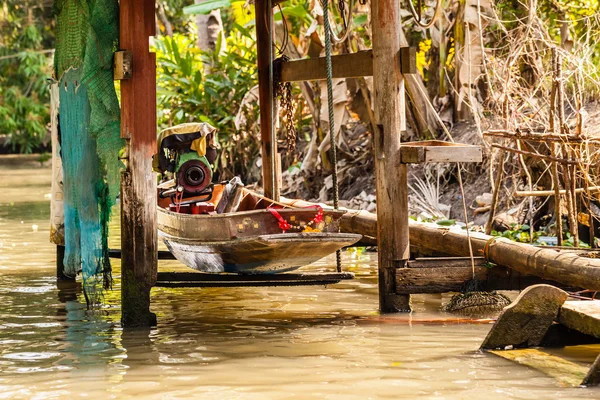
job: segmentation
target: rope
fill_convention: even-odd
[[[331,48],[331,29],[329,17],[329,9],[328,0],[322,0],[324,16],[326,63],[327,92],[328,100],[329,128],[330,144],[332,155],[332,164],[333,170],[332,172],[334,209],[339,210],[339,195],[337,169],[337,153],[336,148],[334,116],[332,71]],[[337,272],[341,272],[341,250],[336,250],[336,262]]]

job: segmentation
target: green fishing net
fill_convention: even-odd
[[[81,271],[88,300],[94,303],[103,286],[108,287],[111,281],[111,269],[108,254],[108,224],[111,210],[119,190],[119,172],[121,165],[118,155],[124,143],[120,136],[120,109],[113,81],[112,63],[114,53],[118,47],[118,29],[119,23],[118,0],[55,0],[55,10],[57,21],[55,63],[55,73],[60,85],[60,102],[59,119],[61,140],[65,213],[65,273],[72,276]]]

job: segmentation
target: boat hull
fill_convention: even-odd
[[[288,272],[317,261],[343,247],[348,246],[360,240],[361,235],[340,233],[300,233],[265,235],[217,242],[210,242],[177,238],[161,233],[162,238],[169,250],[178,260],[187,266],[200,272],[215,273],[238,273],[247,274]]]
[[[276,273],[289,271],[314,262],[342,248],[360,240],[361,236],[357,234],[339,233],[339,221],[344,212],[335,210],[324,210],[322,220],[314,225],[318,232],[282,232],[277,219],[267,210],[255,210],[224,214],[200,215],[179,214],[159,208],[158,213],[158,222],[159,234],[171,253],[181,262],[191,268],[201,272],[218,273],[222,272],[250,274],[255,273]],[[299,226],[308,226],[317,211],[313,209],[285,209],[277,211],[288,221],[292,221]]]

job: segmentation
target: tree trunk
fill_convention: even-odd
[[[221,39],[221,47],[219,50],[221,54],[226,50],[226,45],[220,9],[211,11],[209,14],[196,14],[196,22],[198,33],[197,45],[200,50],[207,52],[211,52],[216,50],[218,40]],[[195,4],[203,3],[203,0],[195,0]],[[210,68],[211,64],[206,66]]]

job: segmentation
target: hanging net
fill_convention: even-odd
[[[111,283],[111,269],[108,254],[108,224],[111,210],[119,190],[119,172],[121,165],[118,156],[124,143],[120,136],[120,109],[113,81],[113,55],[118,47],[118,0],[58,0],[54,3],[57,22],[55,59],[55,75],[59,81],[60,106],[59,115],[63,169],[65,216],[65,273],[72,276],[81,271],[88,304],[94,305],[98,302],[102,287],[109,287]]]

